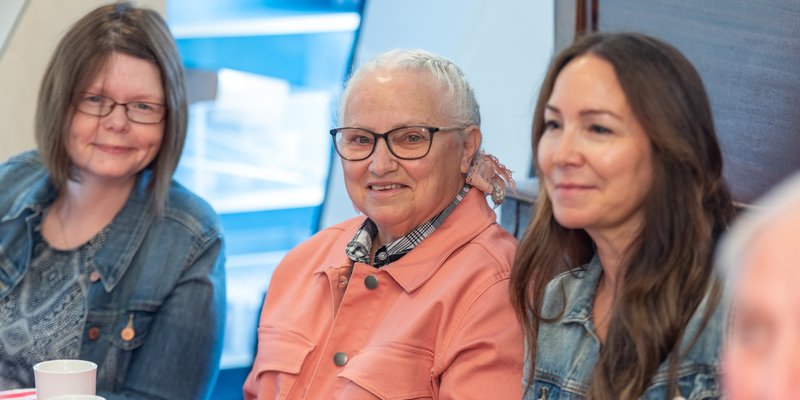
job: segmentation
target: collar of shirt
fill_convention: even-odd
[[[372,265],[377,268],[384,266],[399,259],[412,250],[439,227],[461,201],[468,192],[471,186],[465,184],[460,191],[447,207],[431,219],[422,224],[404,236],[379,248],[376,252],[374,263],[369,258],[374,238],[378,232],[377,226],[371,219],[367,218],[346,247],[345,252],[350,259],[354,261]]]

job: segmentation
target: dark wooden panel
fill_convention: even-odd
[[[800,169],[800,0],[635,0],[601,0],[599,10],[599,31],[638,31],[664,39],[679,48],[694,64],[704,79],[712,104],[725,158],[725,175],[737,201],[751,202],[779,180]]]

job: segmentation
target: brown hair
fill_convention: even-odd
[[[60,189],[73,177],[71,162],[66,150],[66,137],[75,110],[72,103],[76,93],[84,89],[102,68],[114,51],[152,62],[159,69],[165,97],[166,115],[164,123],[164,136],[158,153],[148,168],[152,170],[152,178],[148,187],[150,199],[157,211],[162,211],[170,183],[180,157],[186,134],[188,115],[183,66],[174,41],[164,20],[153,10],[135,7],[127,2],[118,2],[97,8],[76,22],[61,39],[49,63],[41,84],[35,117],[35,136],[42,159],[49,171],[52,182]]]
[[[643,393],[661,363],[668,359],[671,390],[675,389],[674,375],[681,353],[679,348],[686,325],[711,286],[710,306],[703,319],[704,326],[718,300],[720,286],[712,276],[711,260],[715,238],[735,214],[731,198],[722,176],[722,156],[715,132],[711,109],[701,78],[689,61],[675,48],[659,40],[641,34],[618,33],[586,35],[554,58],[543,83],[534,113],[532,132],[533,154],[544,131],[544,111],[559,73],[571,60],[584,55],[596,56],[610,63],[634,113],[648,135],[653,151],[653,185],[644,202],[644,225],[625,255],[622,270],[624,277],[612,310],[607,337],[589,382],[588,397],[594,399],[636,398]],[[541,316],[545,287],[556,275],[587,263],[595,253],[591,239],[584,231],[564,228],[554,219],[551,201],[541,183],[535,215],[519,245],[512,273],[511,293],[514,306],[528,342],[531,376],[535,373],[537,333],[540,323],[555,321],[559,316]]]

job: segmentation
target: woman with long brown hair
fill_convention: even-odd
[[[659,40],[639,34],[590,34],[563,51],[553,61],[541,89],[535,111],[532,137],[540,188],[535,214],[518,249],[512,276],[512,298],[527,339],[526,399],[615,399],[714,398],[719,396],[717,377],[718,355],[724,312],[719,296],[720,288],[710,263],[716,238],[735,213],[722,173],[722,158],[705,89],[696,70],[678,50]]]

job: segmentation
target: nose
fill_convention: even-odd
[[[111,131],[122,133],[127,132],[130,126],[130,122],[127,116],[127,108],[123,105],[115,104],[109,114],[102,118],[103,127]]]
[[[397,167],[397,161],[393,154],[390,151],[384,138],[378,138],[375,144],[375,149],[368,159],[370,163],[369,166],[369,171],[376,175],[383,175],[396,169]]]
[[[579,165],[582,159],[580,148],[580,139],[577,137],[578,133],[573,130],[564,129],[554,140],[552,144],[552,161],[554,165],[559,166]]]

